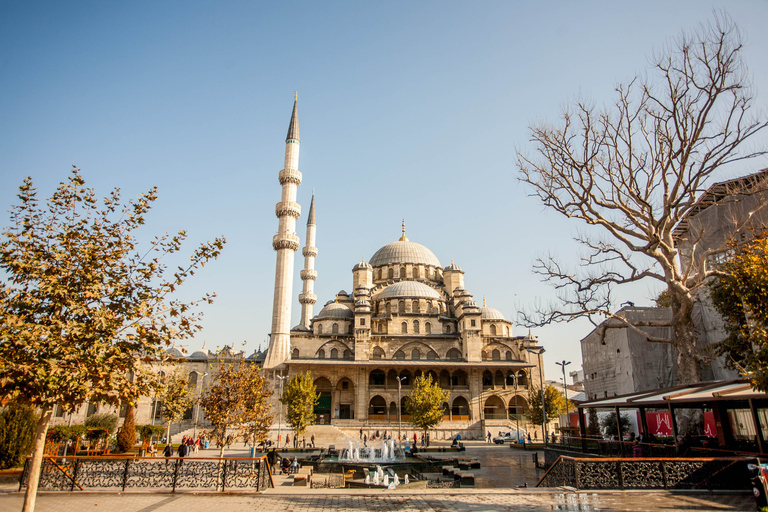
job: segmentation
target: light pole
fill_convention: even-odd
[[[542,426],[542,430],[544,438],[544,442],[546,446],[548,441],[547,436],[547,420],[545,402],[545,396],[543,382],[543,378],[542,361],[541,357],[545,350],[543,347],[537,347],[533,348],[529,347],[526,347],[526,350],[531,353],[538,355],[541,395],[543,421]]]
[[[193,439],[197,439],[197,428],[199,420],[200,404],[200,396],[202,392],[202,385],[204,377],[209,374],[206,372],[201,374],[198,370],[192,370],[192,373],[199,375],[200,379],[196,402],[196,412],[194,420],[193,431]]]
[[[514,377],[515,404],[516,428],[516,434],[518,443],[520,443],[519,418],[518,392],[518,385],[519,373],[520,372],[516,371]]]
[[[402,444],[401,427],[401,387],[402,377],[396,376],[398,383],[398,401],[397,405],[398,415],[398,439]]]
[[[565,367],[571,363],[564,360],[561,362],[556,362],[557,365],[561,366],[563,374],[563,383],[564,393],[566,405],[566,415],[568,415],[569,411],[568,399],[567,394],[567,385]],[[568,426],[570,426],[570,420],[568,420]]]
[[[151,423],[154,427],[156,416],[157,405],[158,399],[157,400],[158,395],[158,391],[156,387],[154,390],[155,391],[154,395],[154,402],[152,410],[152,418]],[[164,377],[164,372],[160,371],[159,370],[158,375],[160,378]]]
[[[286,376],[277,375],[277,378],[280,379],[279,387],[280,391],[278,400],[279,404],[278,430],[278,436],[277,447],[279,450],[279,446],[281,437],[282,409],[282,400],[281,402],[282,397],[283,381],[288,377]]]

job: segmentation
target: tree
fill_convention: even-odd
[[[123,452],[128,452],[134,447],[136,440],[136,430],[134,410],[133,404],[129,403],[126,406],[126,413],[123,424],[117,436],[117,442],[119,450]]]
[[[0,286],[0,399],[12,399],[38,407],[42,411],[37,428],[31,470],[23,510],[33,511],[47,430],[56,403],[66,412],[72,412],[87,401],[117,405],[148,393],[157,376],[147,370],[147,362],[164,358],[164,348],[176,340],[188,338],[199,329],[197,304],[212,301],[210,294],[198,301],[184,302],[174,298],[176,291],[195,271],[220,253],[225,239],[202,244],[185,264],[169,275],[161,260],[179,251],[186,235],[183,230],[173,237],[166,234],[151,241],[148,250],[138,252],[134,231],[141,226],[157,195],[156,188],[123,205],[118,188],[100,202],[93,189],[87,188],[79,170],[74,168],[66,181],[60,184],[48,201],[41,204],[30,177],[24,180],[18,196],[20,203],[11,209],[11,226],[4,229],[0,243],[0,266],[3,276]]]
[[[167,425],[167,443],[171,444],[171,424],[183,418],[184,414],[192,405],[191,392],[188,385],[187,377],[181,368],[178,368],[165,377],[165,381],[159,393],[159,396],[163,403],[162,415]]]
[[[413,383],[411,392],[406,396],[405,405],[405,413],[411,415],[411,423],[426,432],[440,423],[443,419],[444,411],[442,404],[448,400],[448,391],[441,389],[437,383],[433,381],[431,375],[427,374],[426,376],[422,375],[416,378]]]
[[[699,381],[702,354],[697,350],[692,313],[696,293],[717,270],[707,266],[707,257],[680,263],[673,229],[695,208],[697,197],[709,179],[726,164],[766,154],[763,149],[741,151],[746,142],[767,125],[749,114],[753,103],[742,55],[741,33],[724,13],[692,34],[684,34],[654,57],[649,78],[637,78],[616,87],[617,98],[613,106],[601,111],[583,100],[566,109],[558,126],[538,125],[529,128],[537,158],[518,151],[520,180],[530,186],[543,205],[570,219],[576,219],[600,233],[602,238],[583,232],[574,239],[585,248],[577,269],[572,269],[552,256],[539,258],[533,268],[558,291],[558,303],[543,306],[523,316],[523,324],[538,325],[587,317],[596,327],[604,317],[618,319],[618,324],[637,331],[651,341],[671,343],[677,351],[677,378],[679,382]],[[640,329],[645,326],[671,325],[667,322],[630,322],[620,313],[615,312],[613,294],[616,287],[644,279],[656,280],[667,289],[672,313],[672,338],[652,336]]]
[[[0,410],[0,469],[4,469],[23,466],[25,459],[30,453],[33,447],[36,427],[40,417],[33,408],[27,405],[10,403]]]
[[[600,436],[600,426],[599,422],[596,408],[589,408],[588,411],[587,423],[588,423],[586,431],[587,435],[592,436]]]
[[[726,364],[752,379],[754,386],[761,391],[768,391],[768,232],[762,232],[747,242],[740,245],[735,241],[730,242],[731,258],[722,264],[722,271],[728,275],[711,283],[710,295],[714,305],[723,318],[727,337],[716,346],[717,355],[726,355]]]
[[[313,382],[311,372],[307,371],[306,373],[299,373],[289,381],[280,400],[287,407],[286,418],[287,422],[292,428],[294,432],[294,437],[305,433],[308,426],[315,424],[314,406],[319,402],[319,395]]]
[[[115,414],[109,413],[97,413],[88,417],[84,422],[85,427],[92,429],[96,429],[105,431],[109,434],[113,433],[117,428],[118,418]]]
[[[266,441],[273,417],[269,400],[271,393],[258,367],[240,358],[233,363],[222,365],[214,383],[201,397],[200,402],[212,427],[207,431],[210,436],[220,447],[220,458],[223,454],[228,429],[235,426],[240,426],[243,437],[255,445],[259,442]]]
[[[566,413],[566,408],[565,399],[561,391],[550,385],[545,387],[544,396],[544,401],[546,413],[549,421],[558,415]],[[542,399],[541,390],[531,387],[529,393],[529,397],[528,401],[529,407],[529,420],[535,425],[543,425]]]
[[[601,423],[605,434],[609,436],[615,436],[618,438],[622,438],[630,429],[630,421],[628,416],[622,413],[619,418],[621,430],[621,432],[618,430],[615,412],[611,412],[604,417]]]

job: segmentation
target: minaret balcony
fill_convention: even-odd
[[[309,269],[305,269],[300,272],[301,279],[304,280],[316,280],[318,275],[316,270]]]
[[[315,304],[317,301],[317,297],[315,294],[309,293],[303,293],[299,295],[299,302],[303,304]]]
[[[276,204],[276,216],[279,218],[285,216],[290,216],[298,219],[301,214],[301,208],[299,204],[295,202],[289,201],[283,201]]]
[[[296,185],[300,185],[302,181],[302,173],[295,169],[288,168],[280,171],[279,176],[279,181],[281,185],[285,185],[287,183],[292,183]]]
[[[298,236],[293,234],[284,233],[273,236],[273,247],[275,250],[284,249],[290,249],[294,251],[297,251],[300,245],[300,241]]]
[[[304,247],[302,252],[304,257],[316,257],[318,253],[318,249],[315,247],[305,246],[307,247]]]

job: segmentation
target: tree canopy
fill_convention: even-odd
[[[744,375],[751,378],[756,388],[762,391],[768,391],[768,232],[762,232],[742,245],[732,240],[729,257],[722,265],[722,270],[728,275],[712,282],[711,297],[716,308],[723,317],[727,338],[716,347],[718,355],[725,355],[727,365],[738,370]]]
[[[533,269],[557,290],[557,301],[523,315],[523,324],[540,325],[586,317],[596,326],[606,318],[618,320],[618,325],[636,330],[651,341],[672,343],[677,352],[677,379],[681,382],[699,381],[702,354],[697,350],[692,315],[695,294],[717,270],[707,266],[707,257],[681,262],[674,230],[693,209],[706,184],[727,164],[765,154],[764,148],[749,148],[745,143],[766,126],[765,120],[752,115],[753,98],[743,57],[740,31],[724,13],[692,33],[685,33],[654,55],[649,73],[617,86],[615,104],[602,109],[586,101],[578,101],[565,109],[559,122],[553,125],[541,124],[530,126],[533,155],[518,150],[520,179],[546,207],[588,228],[574,238],[585,250],[573,267],[553,256],[539,257]],[[672,322],[630,322],[618,311],[614,295],[616,287],[646,279],[655,280],[668,290]],[[650,336],[641,327],[672,324],[672,337]]]
[[[283,394],[280,400],[286,407],[286,420],[293,430],[295,435],[303,435],[306,431],[307,427],[315,423],[314,406],[319,402],[319,395],[314,384],[310,370],[305,373],[299,373],[290,380],[284,389]]]
[[[562,392],[550,385],[545,387],[544,396],[544,400],[545,408],[548,420],[550,420],[558,415],[566,413],[566,407],[565,398]],[[529,405],[529,420],[535,425],[543,425],[542,398],[540,387],[537,389],[532,386],[529,391],[528,403]]]
[[[411,392],[406,396],[405,405],[405,412],[411,416],[411,423],[425,431],[436,426],[442,421],[444,413],[443,405],[448,399],[448,391],[441,389],[437,383],[433,381],[431,375],[427,374],[426,376],[422,375],[416,378],[413,382]]]
[[[40,407],[41,413],[24,511],[33,510],[47,427],[55,404],[71,413],[87,401],[115,405],[148,394],[158,378],[146,364],[165,357],[164,348],[189,337],[199,329],[197,305],[212,301],[212,294],[188,303],[175,298],[177,290],[195,271],[219,255],[225,242],[223,237],[199,246],[186,263],[170,273],[163,262],[179,251],[187,233],[157,236],[140,252],[134,233],[143,223],[158,193],[154,187],[134,200],[123,203],[118,188],[100,201],[93,189],[87,187],[79,169],[74,168],[45,203],[39,200],[31,178],[25,178],[18,195],[20,203],[11,209],[11,226],[4,229],[0,243],[0,267],[3,276],[0,285],[0,400],[10,399]]]
[[[168,423],[168,433],[167,442],[171,443],[170,432],[170,425],[182,419],[186,411],[193,405],[192,392],[189,388],[189,384],[187,376],[181,368],[176,368],[174,371],[165,376],[158,395],[159,398],[162,402],[162,415],[166,423]]]

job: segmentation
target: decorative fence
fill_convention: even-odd
[[[79,457],[44,457],[41,469],[39,489],[46,490],[73,491],[77,488],[81,490],[132,489],[150,489],[156,491],[175,492],[179,490],[209,490],[213,491],[240,490],[260,491],[274,486],[266,457],[254,458],[212,458],[108,457]],[[27,486],[31,467],[31,459],[27,458],[20,482],[20,490]]]
[[[579,489],[677,489],[734,490],[751,489],[746,458],[659,458],[653,459],[637,458],[633,459],[615,458],[582,458],[560,457],[537,483],[537,487],[552,487],[567,486]]]

